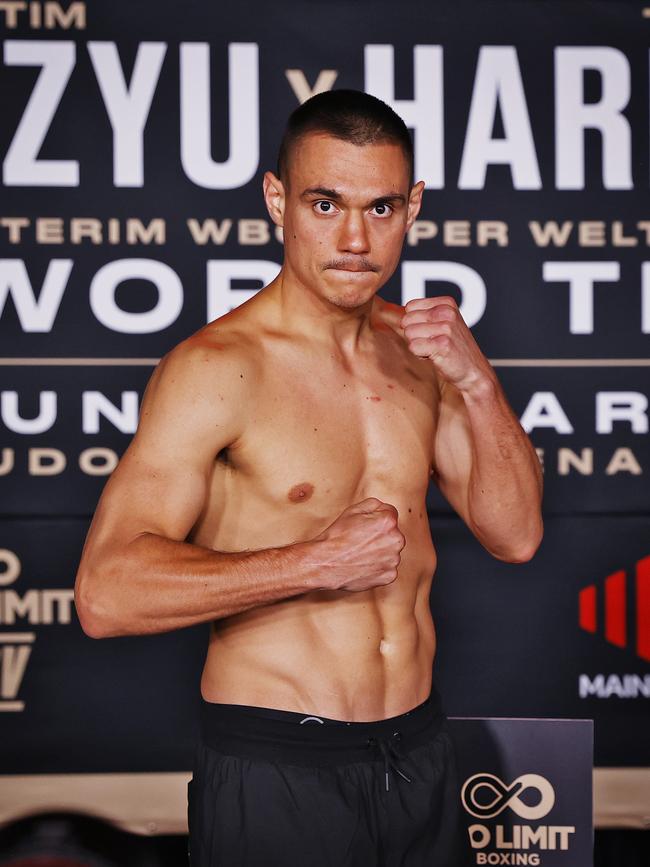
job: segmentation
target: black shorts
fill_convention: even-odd
[[[452,744],[436,690],[424,703],[401,715],[374,722],[348,722],[269,708],[201,702],[201,737],[197,745],[192,779],[188,785],[189,852],[191,867],[377,867],[460,867],[467,863],[466,833],[461,828],[460,795]]]

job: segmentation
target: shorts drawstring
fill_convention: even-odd
[[[405,780],[411,784],[411,779],[405,774],[400,769],[393,760],[402,761],[406,760],[395,744],[401,740],[401,732],[397,731],[388,738],[376,738],[372,737],[368,738],[367,744],[369,748],[378,748],[384,758],[385,779],[386,791],[389,791],[389,766],[395,771]]]

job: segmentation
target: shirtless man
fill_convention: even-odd
[[[414,183],[411,139],[402,121],[382,102],[359,92],[336,91],[315,96],[291,115],[281,149],[278,172],[264,175],[264,196],[271,219],[284,230],[284,264],[278,277],[251,299],[182,342],[162,358],[146,389],[137,433],[102,494],[85,546],[76,582],[76,606],[84,632],[93,637],[158,633],[211,621],[210,643],[201,681],[201,736],[188,791],[191,865],[426,865],[457,867],[458,792],[450,743],[432,676],[436,640],[428,598],[436,562],[424,500],[431,477],[486,550],[499,559],[517,564],[531,559],[540,542],[542,477],[538,458],[451,297],[416,300],[401,308],[376,295],[398,265],[405,234],[419,214],[424,183]]]

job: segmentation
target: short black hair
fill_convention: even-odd
[[[413,144],[410,134],[403,120],[383,101],[362,91],[347,89],[338,89],[314,95],[300,106],[289,116],[279,151],[277,167],[278,177],[286,182],[291,150],[299,138],[308,133],[320,132],[359,146],[378,143],[393,143],[402,147],[408,165],[410,181],[412,185],[414,163]]]

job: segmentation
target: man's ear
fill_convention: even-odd
[[[263,193],[267,209],[272,220],[277,226],[283,227],[284,223],[285,189],[283,183],[270,170],[264,173],[263,184]]]
[[[422,197],[425,186],[424,182],[420,181],[412,187],[409,197],[407,215],[406,233],[408,232],[416,219],[420,211],[422,202]]]

